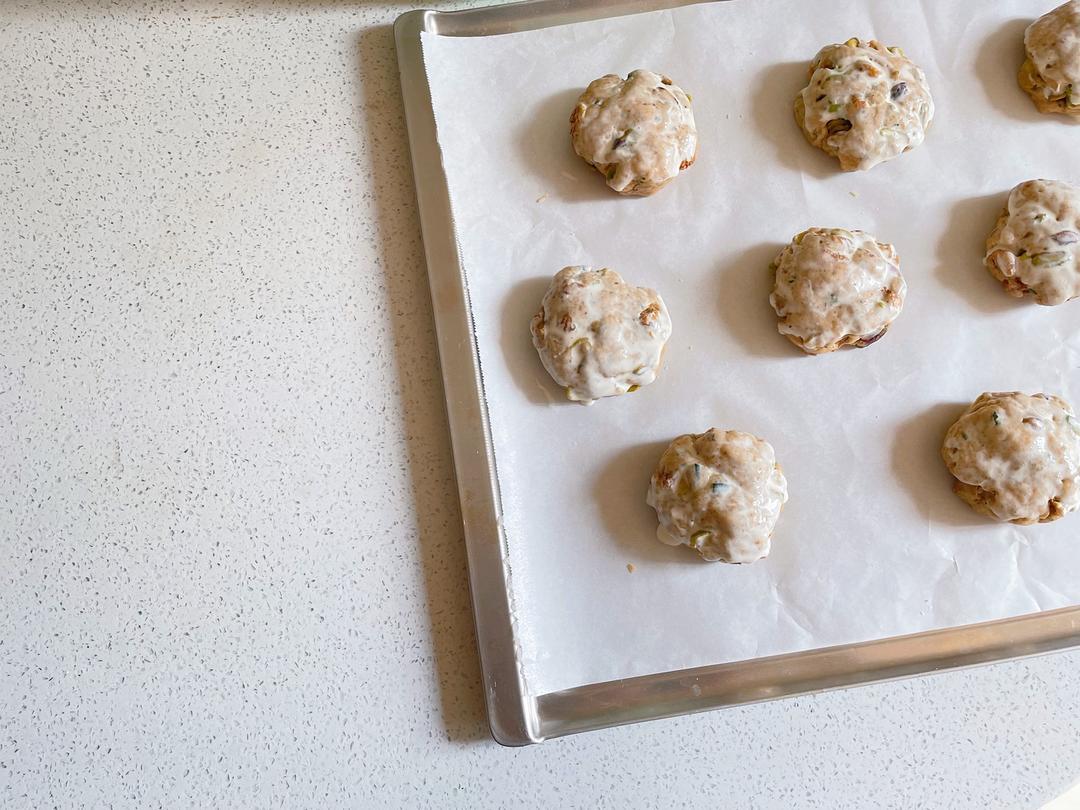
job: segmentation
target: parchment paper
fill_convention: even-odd
[[[624,677],[902,634],[1067,606],[1080,601],[1080,515],[1029,528],[989,523],[954,496],[938,451],[945,429],[979,393],[989,390],[1047,391],[1079,403],[1080,301],[1050,309],[1008,297],[981,265],[982,246],[1013,184],[1035,176],[1080,181],[1080,127],[1039,113],[1015,84],[1025,25],[1053,4],[1008,0],[981,4],[732,0],[665,12],[486,38],[424,37],[423,46],[471,300],[494,436],[525,679],[535,693]],[[691,550],[661,546],[644,496],[652,466],[673,436],[715,426],[753,432],[774,444],[791,489],[768,559],[746,567],[700,562]],[[586,407],[565,402],[532,349],[527,326],[553,273],[569,263],[607,266],[663,294],[675,327],[659,380],[641,391]],[[868,349],[805,357],[776,332],[767,264],[796,231],[815,225],[862,228],[897,246],[910,290],[905,309],[885,339]],[[938,108],[924,145],[867,173],[849,174],[803,140],[790,108],[819,47],[854,35],[901,46],[926,70]],[[697,163],[652,199],[620,199],[570,149],[566,122],[577,94],[596,76],[642,67],[665,72],[693,96],[700,141]]]

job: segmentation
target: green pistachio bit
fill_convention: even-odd
[[[879,308],[884,308],[886,307],[886,303],[884,300],[880,300],[876,302],[876,306]]]
[[[835,113],[840,111],[843,109],[844,105],[837,103],[830,103],[828,106],[828,113]]]
[[[858,38],[853,37],[845,41],[844,45],[852,47],[856,47],[860,44]]]
[[[996,411],[992,411],[992,419],[995,425],[1001,425],[1001,419],[999,413]]]
[[[627,393],[632,393],[638,390],[639,390],[640,386],[636,384],[632,384],[628,389]]]
[[[691,548],[697,549],[701,543],[703,538],[709,537],[710,532],[706,531],[699,531],[694,533],[693,533],[690,539],[689,544]]]
[[[1042,222],[1046,217],[1046,213],[1040,213],[1034,217],[1034,222],[1038,223]]]
[[[1063,251],[1054,251],[1052,252],[1046,252],[1034,255],[1031,259],[1031,263],[1036,266],[1046,266],[1050,267],[1059,265],[1065,262],[1067,258],[1067,253]]]

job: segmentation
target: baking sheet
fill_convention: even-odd
[[[945,427],[983,390],[1043,390],[1073,398],[1078,362],[1078,304],[1049,309],[1008,298],[980,265],[982,243],[1013,184],[1033,176],[1080,180],[1079,127],[1039,115],[1015,84],[1023,29],[1040,10],[1015,1],[961,10],[953,5],[735,1],[482,39],[423,36],[424,53],[479,348],[498,471],[524,680],[537,694],[594,682],[915,632],[1080,603],[1075,518],[1029,528],[988,524],[953,496],[937,451]],[[716,425],[755,432],[775,445],[791,489],[768,560],[740,567],[701,563],[688,550],[659,545],[644,494],[654,461],[672,436]],[[562,401],[529,344],[528,323],[553,272],[572,263],[612,266],[630,280],[660,289],[673,316],[674,332],[659,381],[639,392],[587,408]],[[857,226],[897,245],[910,290],[904,312],[885,339],[866,350],[805,358],[775,332],[766,264],[793,234],[812,225]],[[806,144],[791,117],[790,102],[803,83],[806,64],[821,45],[857,35],[900,45],[926,70],[939,109],[925,145],[864,174],[841,174],[832,160]],[[593,77],[638,67],[664,71],[693,94],[700,139],[698,163],[659,194],[644,200],[619,199],[570,150],[566,128],[574,98]]]

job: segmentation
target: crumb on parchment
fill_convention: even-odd
[[[635,566],[631,563],[627,563],[626,568],[629,573],[633,573],[635,569]]]

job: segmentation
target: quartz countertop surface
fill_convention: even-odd
[[[43,2],[0,5],[0,807],[487,807],[1038,808],[1080,776],[1080,653],[1075,652],[579,735],[521,749],[502,748],[487,733],[470,613],[464,550],[390,25],[407,5],[363,2]]]

